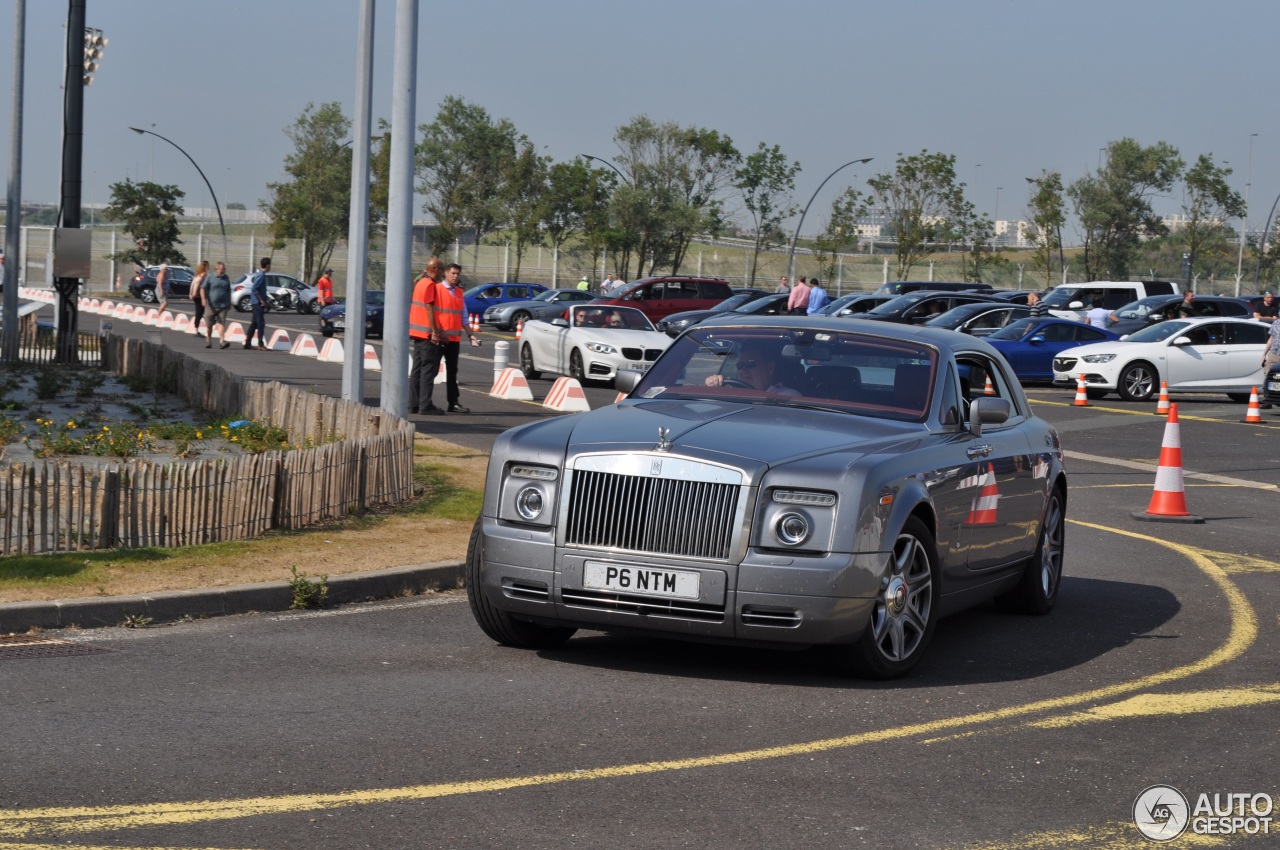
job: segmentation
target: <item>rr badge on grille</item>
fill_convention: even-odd
[[[670,428],[665,428],[659,427],[658,431],[659,435],[659,440],[655,450],[665,452],[670,450],[672,444],[669,440]],[[654,474],[658,474],[656,471]]]
[[[662,461],[659,459],[655,459],[651,461],[650,476],[660,476],[662,473]]]

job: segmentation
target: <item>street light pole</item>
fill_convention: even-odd
[[[224,251],[224,262],[226,262],[229,256],[226,231],[220,206],[215,193],[207,177],[190,155],[173,141],[155,132],[134,127],[128,128],[139,135],[151,135],[168,143],[188,159],[204,181],[211,195],[219,221]]]
[[[1245,214],[1242,220],[1241,231],[1239,241],[1235,296],[1240,297],[1240,284],[1242,273],[1243,250],[1247,232],[1248,205],[1251,181],[1251,167],[1253,140],[1258,134],[1253,132],[1250,136],[1244,200],[1245,204]]]
[[[830,173],[819,185],[803,209],[798,223],[793,235],[788,254],[788,274],[794,281],[794,257],[798,236],[802,228],[804,220],[808,210],[826,183],[840,171],[852,165],[869,163],[873,158],[869,157],[850,161],[840,166]]]
[[[582,157],[590,161],[600,162],[611,169],[629,185],[634,186],[634,182],[630,179],[610,161],[606,159],[593,156],[592,155],[582,154]]]

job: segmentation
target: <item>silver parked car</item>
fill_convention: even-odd
[[[671,638],[829,648],[842,671],[879,679],[903,675],[920,662],[940,616],[992,598],[1007,610],[1043,614],[1055,606],[1062,574],[1067,483],[1058,433],[1033,414],[1013,372],[995,350],[980,339],[945,330],[812,317],[713,317],[684,333],[644,374],[623,371],[618,382],[628,398],[588,413],[551,418],[514,429],[499,437],[490,459],[483,506],[468,552],[467,584],[473,615],[488,637],[506,645],[533,648],[563,644],[579,628],[636,632]],[[983,395],[989,377],[995,396]]]
[[[544,290],[533,299],[507,302],[488,307],[483,313],[482,321],[499,329],[514,330],[520,323],[527,323],[534,319],[550,319],[561,315],[573,303],[589,301],[595,297],[591,292],[573,289]]]

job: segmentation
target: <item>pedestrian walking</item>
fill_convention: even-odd
[[[194,315],[193,324],[198,329],[200,321],[204,317],[206,310],[203,289],[203,285],[209,269],[208,261],[202,261],[197,265],[190,289],[190,294],[194,307]]]
[[[267,295],[266,276],[271,267],[271,260],[268,256],[260,259],[260,268],[252,278],[249,296],[252,308],[252,317],[251,322],[244,345],[244,349],[253,349],[254,336],[256,331],[258,340],[258,350],[265,350],[267,345],[265,334],[265,316],[267,305]]]
[[[158,269],[156,277],[156,286],[155,291],[158,297],[158,310],[162,313],[167,309],[170,292],[170,284],[168,278],[168,267],[166,263],[162,263]]]
[[[321,308],[335,303],[333,292],[333,284],[331,278],[333,271],[332,269],[325,269],[317,282],[317,300]]]
[[[810,296],[810,289],[802,277],[797,277],[788,299],[788,311],[790,315],[806,315]]]
[[[1030,316],[1033,318],[1041,318],[1047,313],[1047,306],[1040,297],[1038,293],[1033,292],[1028,297],[1027,304],[1030,309]]]
[[[214,273],[205,277],[202,287],[202,298],[206,308],[206,321],[207,339],[206,348],[211,348],[215,324],[222,327],[220,348],[225,349],[230,346],[226,338],[226,316],[230,305],[231,283],[223,262],[217,262],[214,268]]]

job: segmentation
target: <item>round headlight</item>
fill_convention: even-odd
[[[776,527],[778,538],[786,545],[795,546],[804,542],[810,532],[808,520],[800,514],[794,513],[785,513],[778,519]]]
[[[529,521],[535,520],[542,513],[544,505],[544,499],[541,491],[537,487],[529,486],[521,490],[516,497],[516,508],[521,517]]]

